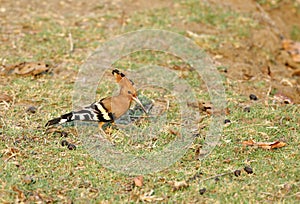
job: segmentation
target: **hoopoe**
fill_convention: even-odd
[[[120,91],[118,95],[110,97],[107,97],[95,102],[88,106],[83,108],[82,110],[74,111],[64,114],[57,118],[48,121],[45,126],[51,126],[57,124],[61,124],[72,121],[76,120],[85,121],[94,121],[98,122],[98,125],[101,130],[103,125],[108,122],[112,123],[126,113],[130,106],[133,100],[139,104],[142,108],[145,113],[147,114],[146,110],[140,101],[137,97],[137,90],[133,87],[134,83],[118,70],[114,69],[112,73],[120,87]]]

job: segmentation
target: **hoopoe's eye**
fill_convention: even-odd
[[[128,94],[132,94],[132,92],[130,91],[128,91]]]

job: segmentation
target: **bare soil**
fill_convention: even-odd
[[[238,47],[234,47],[231,43],[225,44],[221,49],[214,51],[223,57],[219,61],[225,65],[229,65],[226,75],[228,78],[239,82],[237,86],[232,87],[236,92],[247,95],[251,93],[255,94],[260,98],[265,98],[271,90],[276,90],[278,96],[290,98],[295,103],[300,103],[300,78],[294,74],[300,69],[300,64],[292,61],[290,55],[282,49],[282,39],[288,38],[294,25],[300,26],[300,14],[294,9],[294,2],[290,1],[281,1],[277,8],[271,8],[268,6],[262,7],[254,1],[232,0],[221,3],[220,1],[214,0],[214,4],[222,4],[240,12],[250,13],[256,16],[260,21],[261,25],[260,29],[251,31],[250,37],[240,42]],[[254,84],[264,81],[264,85],[259,87]]]
[[[210,4],[231,9],[236,12],[245,13],[254,16],[260,21],[260,28],[250,31],[249,37],[238,39],[235,46],[231,42],[225,43],[218,47],[213,49],[208,49],[211,56],[216,58],[217,63],[227,67],[225,75],[231,80],[238,82],[238,86],[233,86],[232,89],[241,94],[248,95],[252,93],[256,94],[259,98],[266,98],[270,93],[276,93],[288,98],[295,103],[300,103],[300,79],[299,74],[300,64],[293,62],[288,52],[282,50],[281,38],[290,38],[290,34],[294,26],[300,27],[300,18],[299,9],[295,8],[296,1],[281,1],[272,8],[272,4],[264,4],[261,6],[255,1],[231,0],[225,2],[217,0],[209,0]],[[88,3],[84,1],[24,1],[1,1],[1,27],[2,34],[0,39],[2,44],[11,45],[11,49],[6,50],[2,55],[2,61],[13,55],[17,55],[24,54],[24,58],[30,58],[30,50],[20,47],[16,44],[23,36],[22,32],[36,33],[32,24],[37,23],[36,16],[48,18],[55,18],[57,22],[63,26],[84,26],[82,23],[86,17],[97,16],[104,10],[106,14],[112,14],[115,16],[108,21],[102,23],[108,33],[108,37],[119,34],[119,30],[134,13],[154,9],[166,8],[170,9],[170,15],[172,15],[172,10],[179,4],[172,1],[161,1],[157,0],[151,1],[144,0],[140,1],[135,0],[123,1],[116,0],[99,2],[93,0]],[[216,32],[214,28],[191,22],[185,22],[175,21],[171,26],[201,34],[206,33],[210,34]],[[78,49],[77,50],[78,55],[84,55],[87,51]],[[219,35],[227,35],[228,33],[219,33]],[[263,85],[257,86],[263,82]]]

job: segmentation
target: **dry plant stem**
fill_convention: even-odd
[[[244,129],[253,127],[262,126],[269,126],[269,124],[254,124],[252,125],[248,125],[243,127],[237,128],[230,130],[224,130],[224,132],[235,132],[235,131]]]
[[[266,95],[266,99],[265,104],[267,107],[269,105],[268,101],[270,94],[272,90],[272,86],[270,86]]]
[[[232,174],[233,174],[234,171],[230,171],[230,172],[223,173],[221,174],[217,174],[217,175],[206,178],[198,182],[200,183],[208,180],[213,179],[227,175]]]
[[[227,175],[232,174],[233,174],[235,170],[233,171],[232,171],[220,174],[215,175],[204,179],[199,181],[199,183],[212,179],[213,179]],[[195,180],[200,177],[198,176],[202,174],[198,172],[195,174],[194,175],[194,176],[189,178],[189,179],[186,180],[186,182],[190,182]]]
[[[295,196],[300,195],[300,192],[298,192],[294,194],[286,196],[287,195],[278,195],[267,192],[261,192],[261,194],[266,194],[264,195],[272,196],[278,198],[286,198]]]
[[[70,44],[70,48],[69,52],[72,53],[74,51],[74,47],[73,38],[71,32],[68,33]]]

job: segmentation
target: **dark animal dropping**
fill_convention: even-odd
[[[243,169],[249,174],[252,174],[253,172],[252,168],[247,166]]]
[[[249,114],[250,110],[250,106],[249,108],[248,106],[244,108],[244,112],[248,112]]]
[[[256,100],[254,101],[258,100],[257,96],[253,94],[250,94],[249,96],[250,100]]]
[[[230,123],[232,122],[228,119],[225,119],[224,122],[224,124]]]
[[[30,106],[26,111],[30,113],[34,113],[32,114],[36,113],[37,109],[36,107],[32,106]]]
[[[69,143],[68,145],[68,149],[71,150],[76,150],[76,146],[73,144]]]
[[[65,140],[62,140],[61,143],[62,146],[65,146],[69,145],[69,142]]]
[[[235,170],[234,173],[235,176],[237,177],[241,175],[241,170]]]
[[[203,188],[199,190],[200,195],[202,195],[206,192],[206,188]]]

